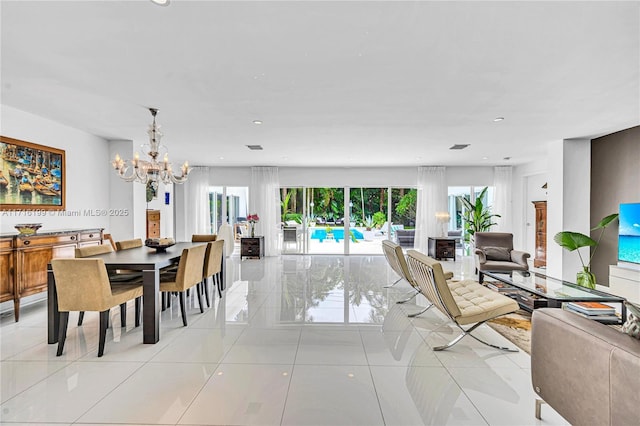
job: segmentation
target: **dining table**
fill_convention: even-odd
[[[161,269],[165,268],[178,263],[184,249],[204,244],[203,243],[179,242],[163,250],[159,250],[145,246],[96,255],[90,257],[103,259],[107,269],[111,274],[118,270],[136,271],[141,273],[143,282],[143,311],[142,315],[143,335],[143,344],[156,344],[160,339],[160,320],[161,308],[159,286]],[[55,279],[50,263],[48,269],[48,344],[58,343],[59,316],[57,294],[55,284]],[[219,284],[224,290],[224,269],[225,259],[223,255]]]

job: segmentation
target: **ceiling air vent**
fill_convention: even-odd
[[[455,144],[448,149],[453,150],[461,150],[466,148],[471,144]]]
[[[263,147],[260,145],[245,145],[251,150],[263,150]]]

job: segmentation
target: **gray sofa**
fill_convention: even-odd
[[[534,391],[570,423],[576,425],[637,425],[640,418],[640,341],[611,327],[560,309],[543,308],[533,311],[532,322],[531,370]],[[536,416],[540,419],[540,405],[536,402]]]

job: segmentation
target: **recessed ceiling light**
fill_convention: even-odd
[[[495,122],[499,122],[504,120],[506,118],[502,117],[496,117],[493,121]]]
[[[153,3],[160,6],[168,6],[170,2],[170,0],[151,0],[152,2]]]
[[[264,124],[263,123],[263,121],[259,120],[255,120],[254,119],[253,124],[258,125]]]
[[[452,150],[461,150],[466,148],[471,144],[455,144],[448,149]]]
[[[488,158],[489,157],[486,156],[482,157],[482,160],[488,160]]]
[[[225,157],[221,156],[220,155],[219,160],[224,160],[224,158]]]

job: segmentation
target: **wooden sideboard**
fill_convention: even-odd
[[[147,228],[146,237],[147,239],[154,238],[160,238],[160,210],[155,210],[147,209],[146,212],[146,220]]]
[[[533,202],[535,209],[535,244],[534,267],[546,267],[546,250],[547,228],[546,226],[547,222],[547,201],[535,201]]]
[[[15,321],[19,320],[21,298],[39,293],[47,290],[47,267],[52,258],[73,258],[77,247],[103,244],[103,228],[89,228],[85,229],[64,230],[40,232],[31,236],[15,235],[0,235],[0,302],[13,300]]]

